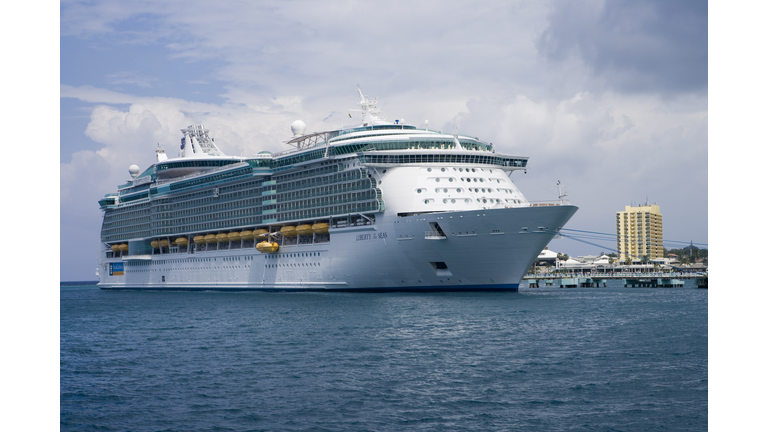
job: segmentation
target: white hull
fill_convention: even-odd
[[[193,290],[299,290],[401,291],[454,290],[516,290],[524,274],[538,254],[577,210],[574,205],[488,209],[434,213],[398,217],[386,211],[373,225],[334,229],[330,230],[330,242],[305,245],[283,246],[274,254],[263,254],[252,248],[205,252],[164,254],[136,257],[103,259],[101,263],[101,289]],[[109,275],[110,263],[122,263],[123,275]],[[445,236],[435,236],[430,222],[438,224]]]

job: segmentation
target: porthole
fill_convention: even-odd
[[[436,193],[439,193],[440,191],[439,187],[438,189],[437,187],[435,190]]]
[[[444,204],[447,203],[447,199],[443,199],[443,202]]]
[[[451,199],[451,203],[455,203],[457,201],[455,199]]]
[[[430,172],[433,170],[431,168],[427,168],[427,171]]]
[[[435,180],[436,182],[440,182],[440,178],[436,178]]]
[[[445,172],[445,168],[441,168],[441,172]]]
[[[476,171],[475,168],[471,168],[473,169],[470,171],[475,172]]]
[[[453,178],[449,178],[449,182],[453,182],[455,180]]]
[[[484,181],[481,177],[480,180],[481,183]]]
[[[463,200],[466,202],[464,203],[468,203],[471,201],[468,199]]]
[[[417,189],[417,193],[421,193],[423,191],[421,189]]]
[[[460,193],[462,192],[462,189],[461,188],[457,188],[457,192]]]
[[[449,191],[447,190],[449,189],[445,188],[443,189],[444,193],[447,193]]]
[[[463,172],[463,168],[459,168],[459,172]]]
[[[425,204],[429,204],[429,199],[425,199],[424,202]]]

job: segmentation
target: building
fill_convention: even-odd
[[[625,206],[625,211],[616,213],[617,247],[620,262],[624,262],[628,257],[634,260],[639,260],[645,257],[651,260],[663,257],[663,240],[662,217],[658,204],[650,205],[646,204],[639,207]]]

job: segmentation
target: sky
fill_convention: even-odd
[[[366,95],[377,97],[385,120],[403,119],[409,124],[471,135],[494,144],[497,152],[530,157],[528,173],[516,172],[512,178],[530,201],[556,199],[558,180],[579,210],[565,228],[615,234],[615,212],[646,202],[660,206],[666,248],[679,247],[689,241],[708,247],[708,52],[708,4],[701,1],[395,1],[374,3],[358,1],[207,2],[166,0],[161,2],[61,1],[59,18],[60,210],[60,280],[94,280],[102,214],[96,201],[129,179],[128,167],[135,163],[143,170],[154,162],[157,143],[176,153],[183,127],[204,123],[224,154],[250,156],[263,150],[284,151],[293,120],[305,121],[308,132],[338,129],[351,123],[346,110],[356,107],[358,84]],[[591,245],[566,238],[550,242],[550,249],[574,256],[612,252],[616,239]]]

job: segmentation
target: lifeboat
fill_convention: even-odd
[[[328,234],[329,232],[329,224],[327,223],[317,223],[313,225],[312,226],[312,231],[316,234]]]
[[[252,231],[248,230],[244,230],[239,233],[242,240],[253,240],[254,238],[254,234]]]
[[[267,234],[270,232],[266,229],[258,229],[252,232],[257,239],[262,240],[266,240],[267,236]]]
[[[116,252],[120,251],[120,246],[116,244],[111,246],[111,250],[114,252]]]
[[[169,245],[169,243],[167,239],[163,239],[159,241],[159,246],[162,247],[168,247]]]
[[[219,233],[221,234],[216,235],[216,240],[221,243],[230,241],[228,239],[228,235],[224,233]]]
[[[238,242],[241,240],[241,237],[239,232],[230,232],[228,235],[228,237],[229,241]]]
[[[157,249],[159,248],[159,242],[158,240],[154,240],[150,242],[152,248]]]
[[[205,244],[206,242],[205,236],[201,235],[198,235],[193,238],[194,243],[197,244]]]
[[[209,234],[204,237],[207,243],[215,243],[217,242],[216,235],[214,234]]]
[[[298,235],[295,227],[293,226],[283,226],[280,231],[283,236],[288,237],[295,237]]]
[[[279,247],[278,243],[274,242],[265,241],[258,243],[256,247],[259,252],[266,253],[273,253],[277,251]]]
[[[183,237],[182,237],[175,239],[175,244],[181,246],[187,246],[188,244],[188,239]]]
[[[126,243],[119,245],[119,250],[123,252],[128,252],[129,248],[128,244]]]
[[[313,234],[313,230],[311,225],[305,224],[296,227],[296,231],[299,235],[308,236]]]

